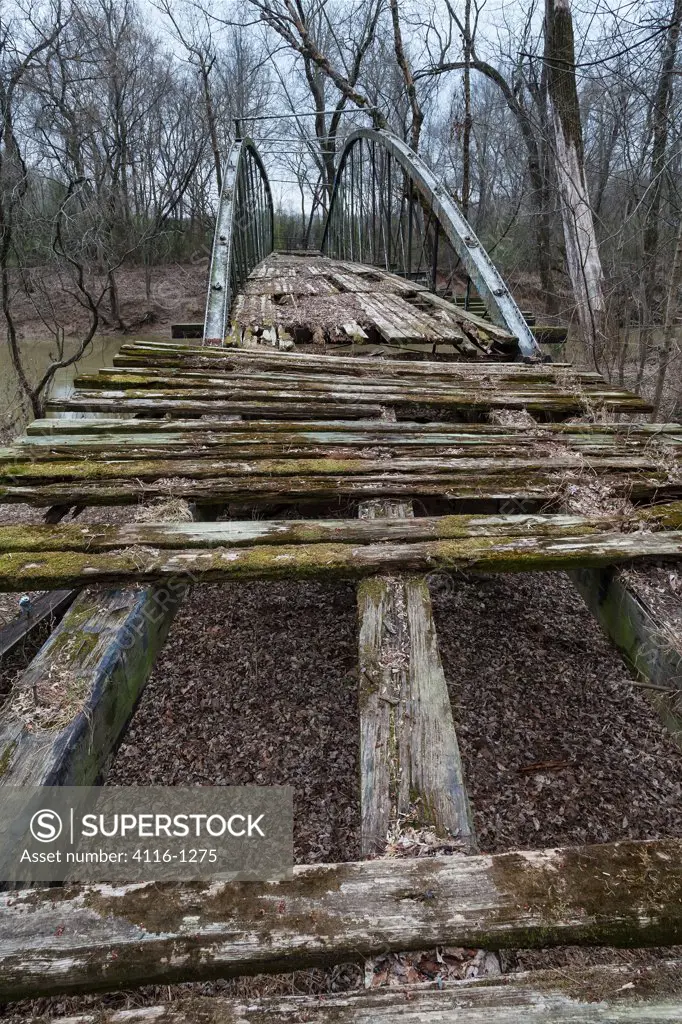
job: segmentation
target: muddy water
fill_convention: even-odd
[[[80,373],[94,372],[101,367],[112,366],[113,357],[127,338],[120,335],[97,336],[80,361],[58,371],[53,381],[50,393],[50,397],[64,397],[72,391],[74,378]],[[0,428],[8,436],[18,433],[26,424],[30,417],[21,396],[20,390],[6,344],[1,344],[0,349]],[[21,344],[28,376],[32,381],[37,381],[55,356],[56,345],[51,339],[36,337],[23,339]],[[71,354],[77,347],[77,339],[67,339],[65,345],[65,355]]]

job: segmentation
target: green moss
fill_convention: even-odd
[[[0,777],[4,777],[7,773],[9,769],[14,752],[18,744],[18,741],[14,740],[6,746],[0,755]]]
[[[605,846],[566,848],[538,863],[536,856],[513,853],[493,857],[491,867],[491,876],[501,896],[508,898],[507,906],[499,911],[496,923],[513,926],[515,943],[537,946],[571,940],[625,946],[640,944],[665,945],[679,940],[679,919],[682,900],[682,871],[679,862],[679,844],[673,840],[658,842],[655,847],[643,843],[627,842]],[[525,930],[515,927],[524,911],[534,922]]]

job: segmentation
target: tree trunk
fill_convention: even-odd
[[[469,212],[471,165],[471,140],[472,124],[471,101],[471,0],[465,0],[465,31],[463,36],[464,58],[464,75],[463,79],[464,97],[464,114],[462,144],[462,184],[461,205],[464,216],[468,218]]]
[[[673,345],[677,310],[677,296],[682,283],[682,220],[680,218],[666,298],[663,334],[663,342],[659,359],[659,364],[654,402],[654,408],[651,418],[653,422],[658,418],[665,381]]]
[[[584,170],[583,141],[575,72],[573,25],[569,0],[546,0],[545,41],[545,57],[548,70],[548,93],[555,149],[555,160],[565,240],[567,267],[575,298],[579,323],[585,343],[591,352],[596,365],[600,364],[604,345],[605,310],[602,269]]]
[[[660,220],[660,211],[665,174],[669,129],[672,122],[671,113],[676,54],[682,22],[682,0],[675,0],[664,43],[660,73],[651,108],[652,133],[653,137],[650,176],[650,200],[647,211],[643,242],[645,285],[648,309],[652,312],[655,305],[656,278]]]

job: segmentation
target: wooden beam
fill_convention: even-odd
[[[21,526],[0,526],[0,554],[19,552],[73,551],[93,554],[133,547],[171,550],[210,549],[220,547],[252,547],[264,545],[307,545],[323,543],[357,545],[479,538],[545,537],[550,538],[586,536],[620,532],[630,534],[642,525],[653,526],[649,514],[655,510],[668,530],[682,529],[682,501],[609,517],[556,514],[451,515],[410,518],[291,520],[256,520],[215,522],[133,523],[118,525],[69,523],[56,526],[36,525],[28,533]],[[407,503],[384,502],[384,506]]]
[[[432,948],[438,945],[493,949],[569,945],[664,946],[682,942],[682,840],[671,840],[487,855],[372,860],[356,863],[296,867],[292,881],[257,883],[99,885],[0,893],[0,1001],[69,992],[121,988],[275,971],[279,972],[362,959],[391,951]]]
[[[396,841],[405,825],[429,831],[446,845],[468,852],[474,847],[472,823],[446,681],[438,651],[436,632],[427,582],[423,577],[375,577],[361,581],[357,592],[359,620],[359,686],[361,729],[361,852],[367,857],[384,853],[390,829]],[[398,525],[419,527],[410,502],[361,502],[359,513],[365,527],[375,525],[378,518]]]
[[[76,393],[72,396],[61,399],[53,398],[48,404],[48,410],[53,412],[152,413],[156,416],[161,415],[220,416],[224,414],[256,418],[293,419],[363,419],[381,415],[380,405],[319,401],[296,401],[294,397],[271,401],[263,400],[250,401],[222,400],[210,396],[211,400],[192,400],[190,391],[177,399],[172,392],[165,397],[153,392],[145,392],[140,398],[133,392],[94,392],[91,396]]]
[[[128,460],[123,452],[116,460],[54,460],[0,461],[0,488],[45,483],[122,480],[130,477],[136,481],[176,478],[202,479],[234,477],[243,480],[249,477],[379,476],[386,472],[409,475],[417,488],[420,477],[431,479],[442,476],[455,480],[459,476],[502,478],[516,473],[526,475],[531,482],[534,475],[547,476],[547,457],[533,451],[523,452],[521,457],[502,457],[497,452],[491,458],[484,448],[480,455],[468,449],[454,455],[418,458],[398,451],[387,458],[358,457],[369,453],[355,453],[351,458],[260,458],[257,449],[248,460],[238,461],[207,456],[172,460],[151,456],[144,460]],[[664,476],[657,458],[639,453],[623,456],[617,453],[592,457],[566,449],[551,460],[551,468],[558,478],[565,473],[587,472],[590,476],[633,472]]]
[[[400,1019],[413,1024],[550,1024],[671,1024],[682,1019],[681,960],[671,960],[649,965],[637,963],[590,967],[573,967],[513,973],[494,979],[483,978],[449,982],[437,982],[319,996],[224,997],[183,994],[167,1003],[116,1010],[81,1010],[76,1018],[69,1018],[70,1024],[196,1024],[200,1021],[212,1024],[336,1024],[393,1024]]]
[[[54,418],[33,421],[26,427],[26,437],[55,437],[73,435],[106,435],[138,433],[173,434],[193,432],[253,435],[276,433],[312,434],[317,437],[342,432],[347,435],[398,436],[411,435],[441,435],[445,437],[493,437],[499,435],[509,437],[560,438],[564,436],[579,437],[585,440],[615,436],[637,440],[668,441],[672,444],[682,444],[682,425],[674,423],[663,424],[641,423],[538,423],[531,432],[528,426],[498,425],[485,422],[450,424],[439,422],[411,422],[403,420],[396,424],[377,419],[336,422],[331,420],[277,421],[261,420],[243,421],[236,417],[206,419],[170,420],[160,416],[152,419],[88,417],[76,419]]]
[[[481,537],[401,543],[355,544],[322,543],[244,547],[225,545],[208,550],[135,548],[95,553],[75,551],[12,551],[0,556],[0,591],[10,591],[54,588],[64,586],[146,583],[179,578],[201,582],[296,579],[359,579],[378,574],[405,573],[427,573],[437,569],[445,571],[516,572],[605,566],[638,560],[682,557],[682,530],[656,533],[611,533],[553,537],[538,536]]]
[[[4,657],[14,649],[48,618],[56,618],[69,607],[77,595],[77,590],[55,590],[41,595],[32,602],[30,611],[17,616],[0,630],[0,658]]]
[[[381,414],[380,406],[389,405],[407,415],[418,415],[421,407],[457,415],[497,409],[527,410],[531,413],[552,417],[584,414],[587,405],[619,412],[648,412],[648,404],[636,396],[606,388],[582,392],[547,388],[510,390],[491,388],[432,391],[407,388],[399,390],[377,387],[357,395],[333,387],[331,382],[326,390],[307,389],[301,384],[291,389],[270,387],[255,391],[226,383],[223,388],[162,388],[82,390],[62,399],[52,399],[48,405],[49,411],[72,412],[147,412],[179,414],[187,413],[216,415],[221,412],[264,418],[273,417],[366,418]]]
[[[127,589],[104,592],[87,589],[80,595],[30,665],[18,679],[0,717],[0,785],[95,785],[132,713],[167,634],[185,590],[184,582],[172,581],[169,585],[145,590]]]

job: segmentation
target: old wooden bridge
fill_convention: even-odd
[[[189,582],[353,577],[358,583],[363,862],[297,867],[292,883],[205,886],[70,887],[0,894],[0,993],[3,1000],[303,968],[443,945],[486,948],[579,944],[659,947],[682,942],[682,839],[487,855],[478,853],[427,587],[428,574],[566,569],[601,623],[650,690],[667,726],[679,737],[680,645],[617,566],[682,555],[682,425],[648,423],[646,402],[590,373],[541,356],[553,331],[537,327],[520,310],[462,214],[425,165],[389,133],[360,130],[349,137],[340,163],[321,253],[274,254],[272,202],[263,165],[250,141],[237,142],[229,159],[217,222],[204,325],[178,325],[172,341],[125,343],[110,368],[77,379],[75,390],[0,455],[0,499],[45,507],[46,525],[0,528],[0,589],[22,591],[80,588],[80,595],[24,675],[2,714],[0,745],[1,784],[90,784],[99,779],[126,725]],[[679,965],[672,955],[656,965],[630,970],[626,965],[352,993],[320,1000],[294,997],[247,1003],[216,997],[116,1013],[84,1012],[78,1021],[382,1021],[402,1017],[416,1021],[660,1022],[682,1020]],[[81,697],[71,716],[28,722],[18,703],[27,686],[37,693],[56,670]],[[404,820],[439,837],[432,857],[383,858],[388,831]],[[187,502],[194,521],[108,522],[107,509],[124,504],[157,506]],[[67,513],[93,504],[102,508],[98,525],[82,525]]]

